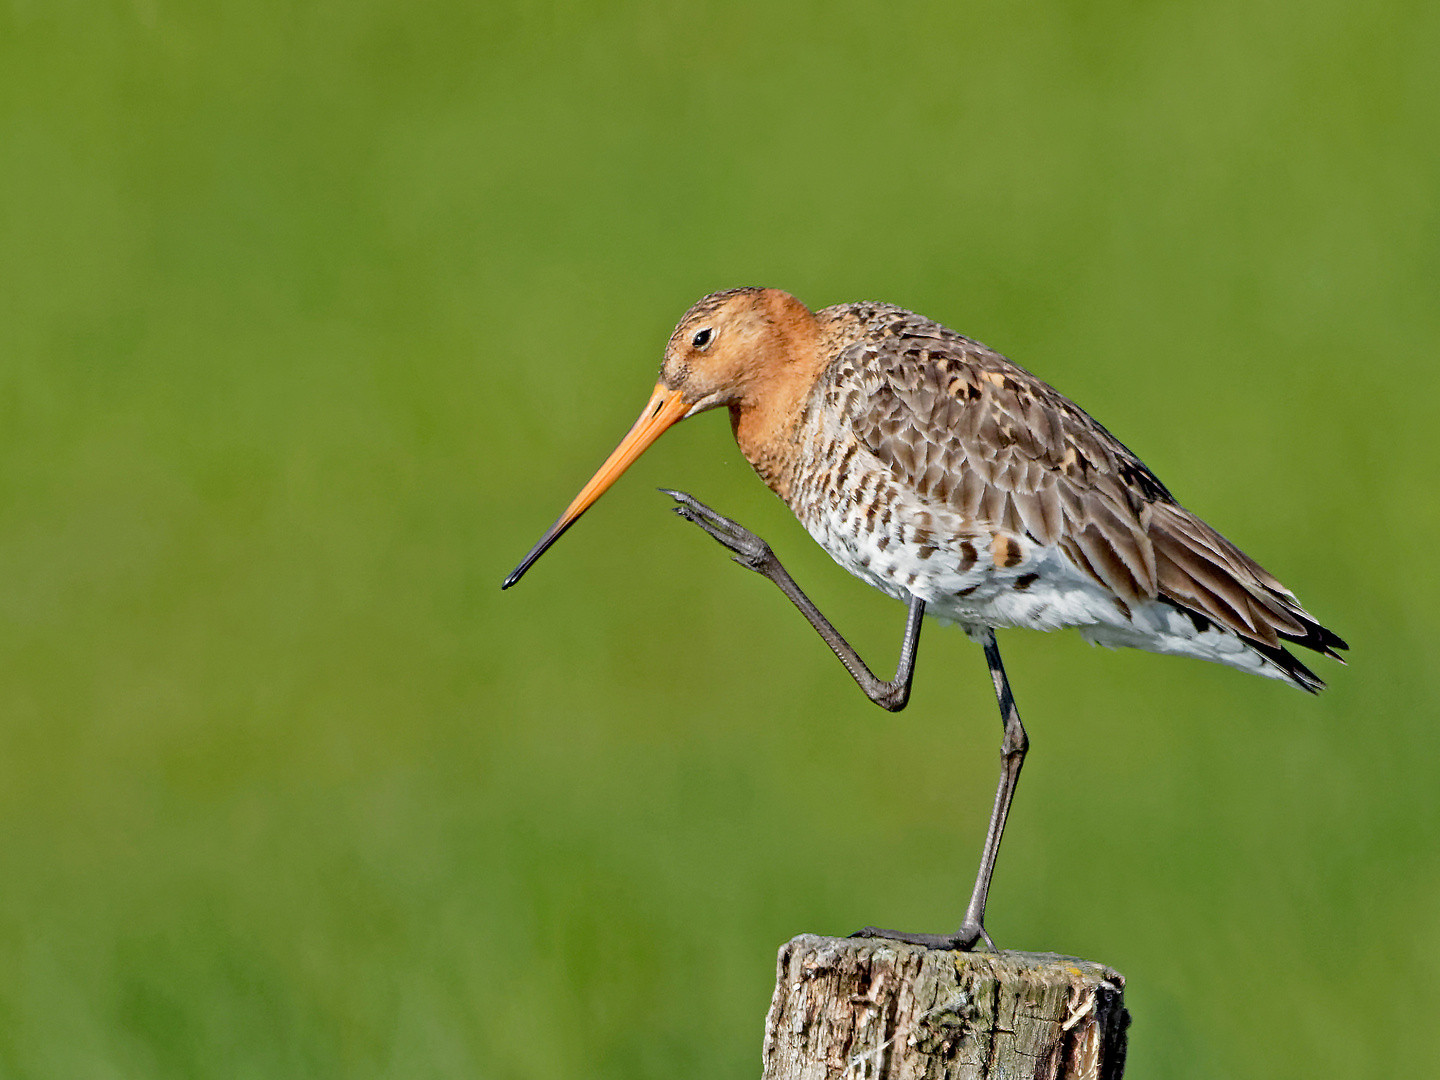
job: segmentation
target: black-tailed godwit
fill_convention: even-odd
[[[706,296],[684,316],[670,339],[652,397],[628,435],[503,584],[507,589],[671,424],[715,407],[728,407],[737,443],[756,471],[839,565],[910,608],[896,677],[881,681],[797,586],[762,539],[683,493],[671,491],[678,512],[731,550],[736,561],[772,580],[802,612],[871,700],[893,711],[905,707],[909,694],[922,618],[927,613],[961,626],[984,649],[1004,724],[1001,774],[976,882],[959,931],[953,934],[913,934],[869,928],[860,932],[938,947],[970,948],[983,936],[986,899],[1007,815],[1028,743],[995,643],[995,628],[1077,629],[1091,642],[1211,660],[1317,692],[1324,683],[1285,648],[1293,644],[1335,657],[1347,645],[1304,610],[1292,592],[1176,500],[1141,460],[1069,399],[990,348],[909,311],[881,303],[842,304],[813,313],[792,296],[776,289],[740,288]]]

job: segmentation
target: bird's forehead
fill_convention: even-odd
[[[692,335],[696,330],[708,326],[718,328],[723,325],[733,330],[737,324],[737,317],[742,324],[744,313],[752,308],[758,295],[763,291],[757,288],[743,288],[714,293],[707,296],[691,307],[676,326],[667,347],[667,351],[686,349],[690,344]]]
[[[687,326],[719,315],[751,306],[764,290],[757,287],[744,287],[714,292],[695,303],[682,319],[680,325]]]

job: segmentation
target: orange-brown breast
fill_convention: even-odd
[[[782,293],[771,309],[775,348],[762,354],[748,375],[746,391],[741,400],[730,406],[732,428],[739,448],[766,484],[786,501],[790,499],[800,449],[799,442],[801,423],[815,385],[833,358],[821,326],[809,309]]]

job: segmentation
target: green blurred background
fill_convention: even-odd
[[[1436,341],[1440,339],[1440,9],[1432,3],[707,4],[9,0],[0,14],[0,1077],[736,1077],[755,1076],[777,945],[798,932],[845,933],[867,922],[941,931],[959,921],[993,790],[1000,730],[979,651],[952,629],[927,634],[910,709],[893,717],[869,705],[782,597],[668,514],[657,484],[684,487],[756,528],[879,669],[894,662],[904,611],[837,570],[750,472],[719,414],[674,429],[513,592],[497,585],[634,420],[674,321],[703,293],[739,284],[778,284],[813,305],[878,298],[918,310],[998,347],[1081,402],[1142,455],[1182,499],[1271,568],[1353,646],[1351,668],[1317,664],[1333,688],[1318,699],[1210,664],[1090,649],[1072,635],[1001,636],[1033,743],[992,898],[989,927],[1000,944],[1102,959],[1128,975],[1133,1077],[1416,1076],[1432,1070],[1440,945],[1440,739],[1435,726]]]

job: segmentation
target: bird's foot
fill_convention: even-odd
[[[734,561],[764,575],[775,560],[772,550],[765,541],[736,522],[721,515],[687,493],[661,488],[661,492],[675,499],[678,505],[673,508],[677,515],[695,524],[733,553]]]
[[[910,933],[867,926],[849,936],[853,938],[874,938],[898,941],[922,946],[933,949],[971,951],[982,939],[992,952],[998,950],[981,923],[967,923],[951,935]]]

